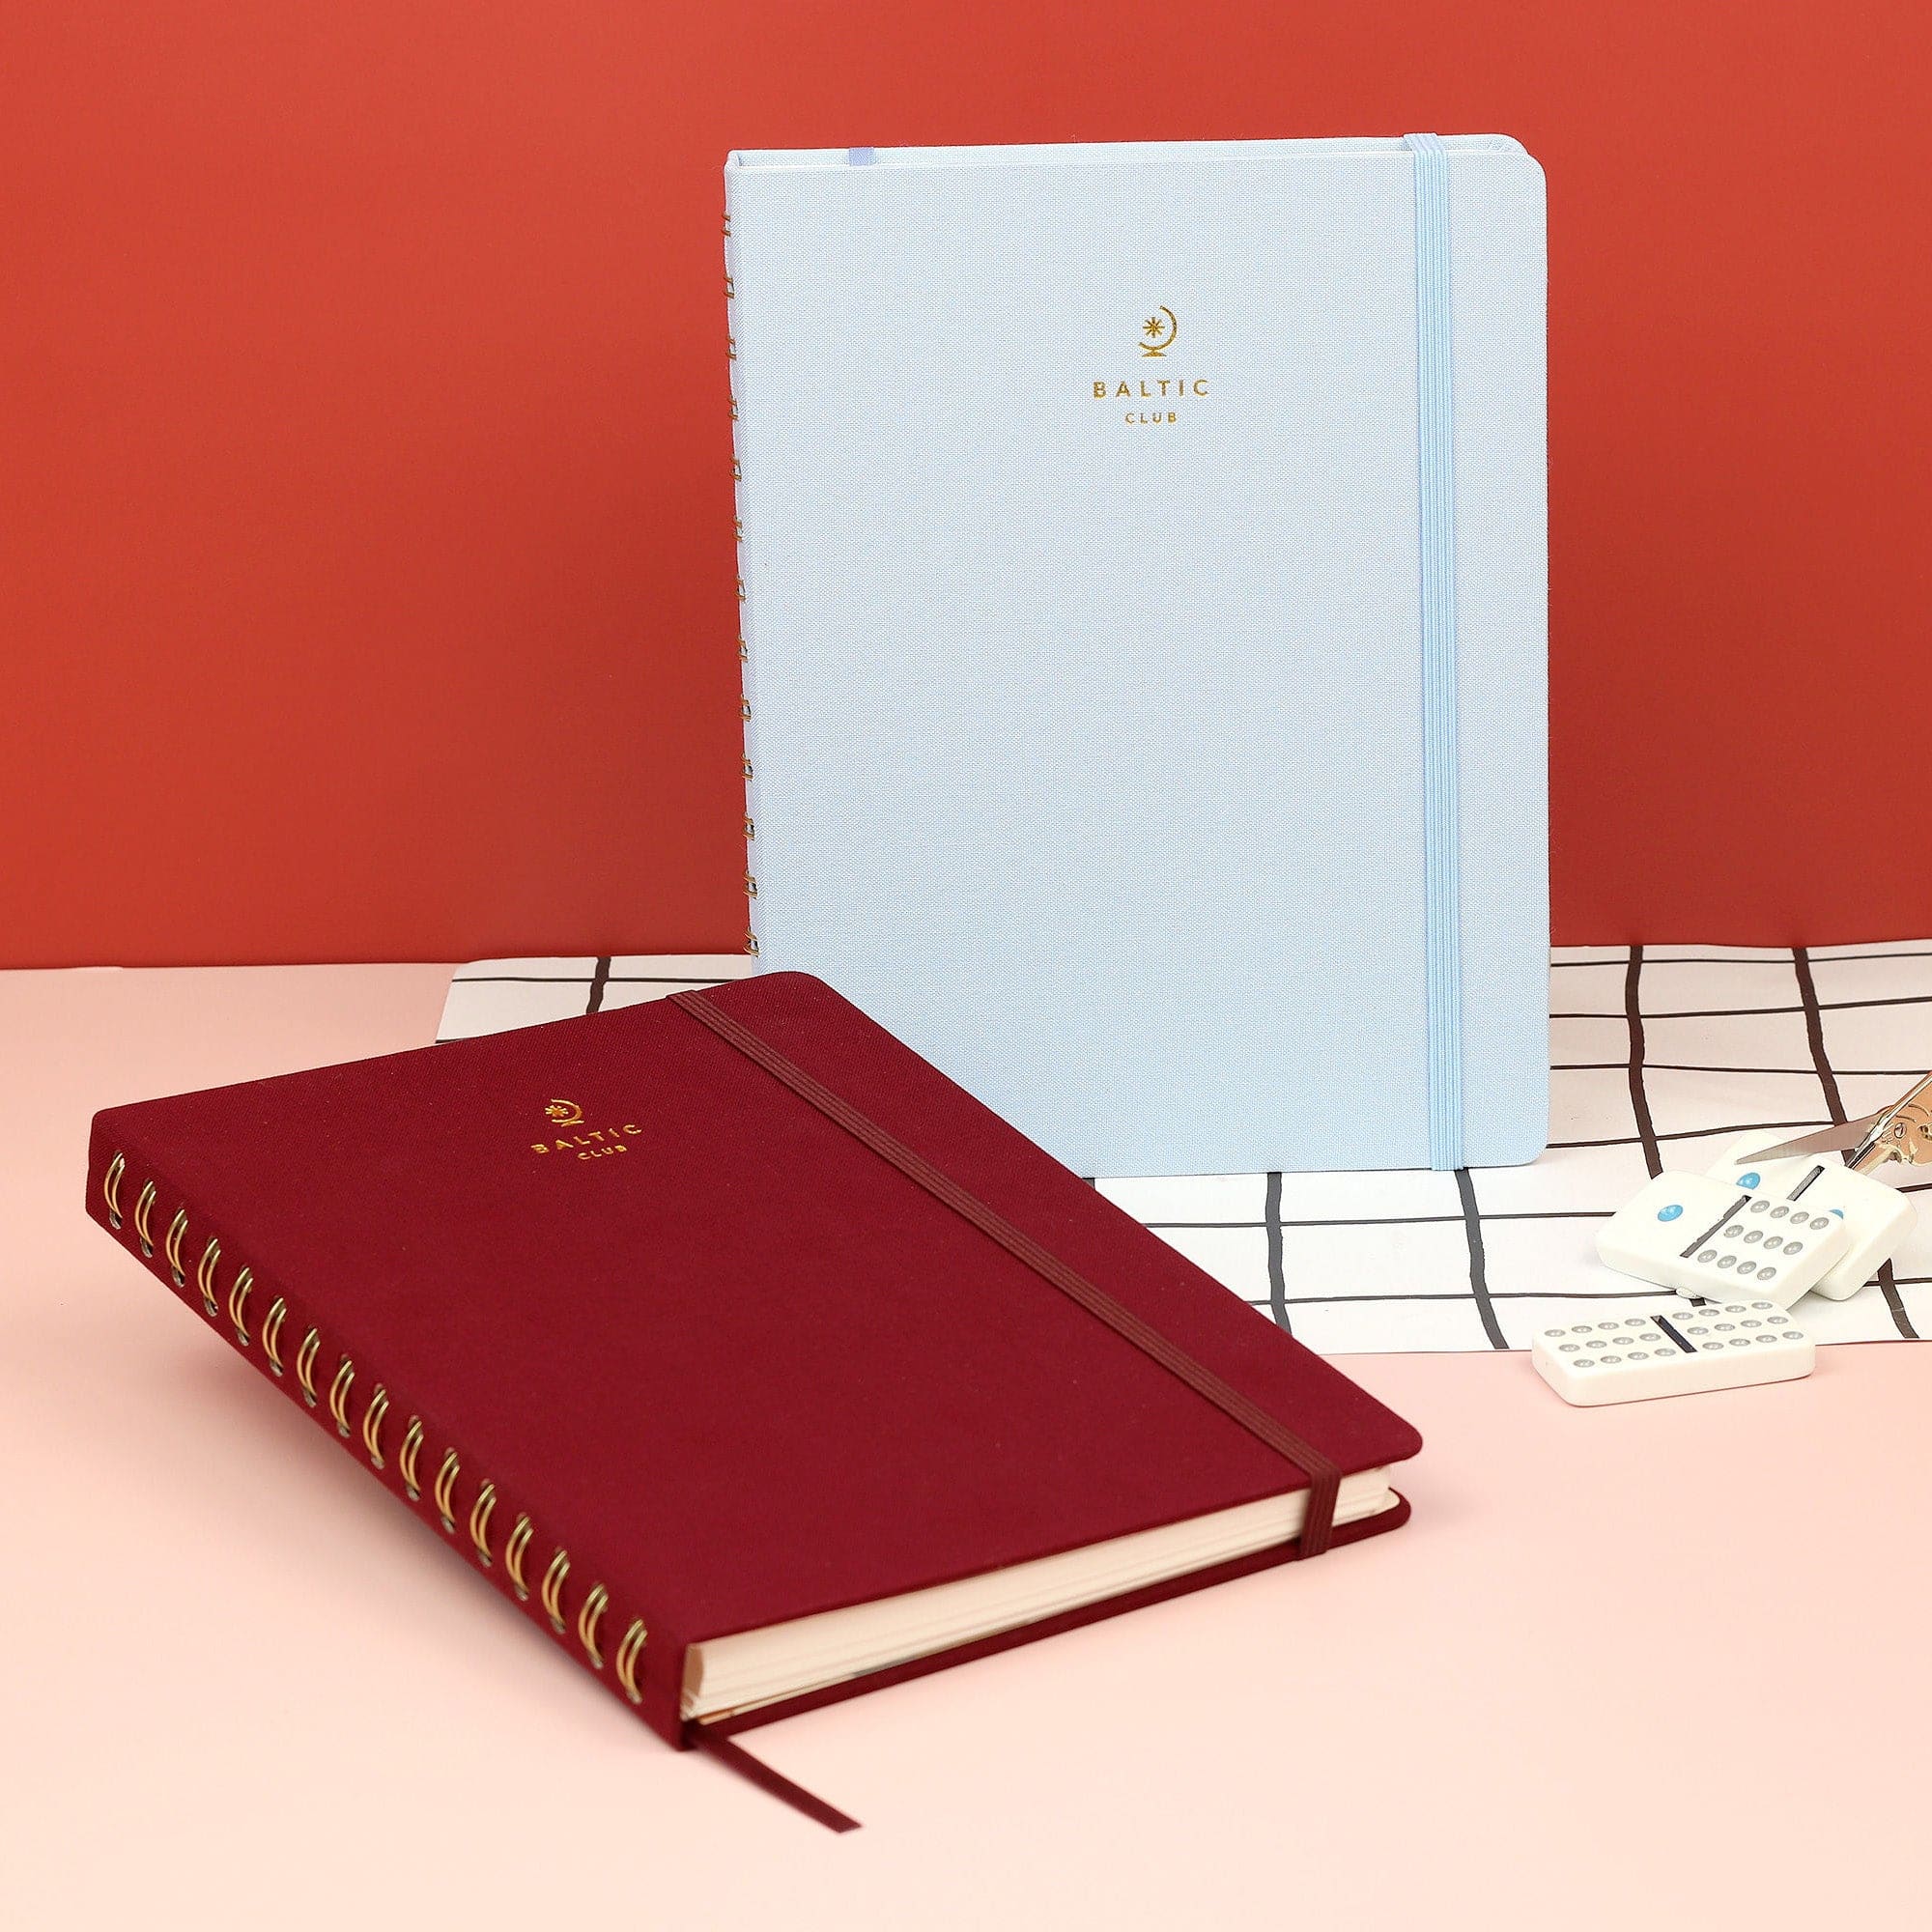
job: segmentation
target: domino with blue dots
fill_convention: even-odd
[[[1775,1200],[1769,1192],[1708,1175],[1666,1173],[1659,1176],[1605,1224],[1598,1237],[1599,1255],[1609,1267],[1690,1297],[1728,1300],[1747,1294],[1789,1308],[1844,1256],[1852,1239],[1844,1217],[1833,1214],[1827,1202]]]
[[[1786,1222],[1802,1212],[1808,1221],[1823,1212],[1845,1224],[1849,1237],[1844,1250],[1812,1289],[1829,1299],[1842,1300],[1859,1292],[1899,1249],[1917,1223],[1913,1202],[1874,1176],[1849,1171],[1836,1154],[1797,1156],[1768,1163],[1752,1161],[1750,1150],[1767,1144],[1765,1133],[1733,1142],[1707,1173],[1721,1184],[1753,1196],[1750,1211],[1772,1222]]]

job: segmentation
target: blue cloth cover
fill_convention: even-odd
[[[1397,139],[737,154],[727,166],[755,928],[764,965],[817,971],[1073,1167],[1114,1174],[1505,1163],[1532,1158],[1548,1132],[1544,181],[1519,144],[1496,135]]]

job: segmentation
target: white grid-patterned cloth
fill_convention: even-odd
[[[1763,1127],[1769,1139],[1869,1112],[1895,1099],[1932,1065],[1932,941],[1792,950],[1684,946],[1560,949],[1551,959],[1551,1146],[1529,1166],[1463,1170],[1098,1179],[1100,1190],[1251,1303],[1324,1353],[1526,1348],[1536,1327],[1581,1318],[1605,1300],[1662,1308],[1672,1299],[1603,1267],[1594,1255],[1595,1228],[1662,1168],[1703,1170],[1732,1137]],[[751,974],[755,962],[735,954],[487,961],[459,970],[438,1036],[447,1041],[615,1008]],[[1916,1339],[1932,1333],[1932,1235],[1920,1227],[1879,1279],[1840,1304],[1813,1295],[1803,1302],[1807,1329],[1825,1342]]]

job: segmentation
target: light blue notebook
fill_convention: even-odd
[[[1090,1175],[1466,1165],[1527,1161],[1547,1139],[1545,238],[1541,169],[1509,138],[1398,139],[734,154],[726,171],[747,708],[752,928],[765,967],[817,972],[1059,1157]]]

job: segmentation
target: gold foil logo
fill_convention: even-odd
[[[551,1100],[542,1111],[552,1129],[580,1131],[554,1131],[550,1138],[528,1144],[531,1153],[542,1156],[570,1155],[582,1161],[628,1151],[630,1143],[641,1136],[642,1129],[636,1122],[600,1127],[586,1127],[582,1108],[577,1103],[565,1100]]]
[[[1161,305],[1142,325],[1141,354],[1147,357],[1162,357],[1178,336],[1178,320],[1171,308]]]
[[[1163,426],[1179,424],[1190,405],[1209,395],[1208,378],[1149,373],[1134,378],[1094,378],[1090,391],[1094,400],[1127,405],[1119,419],[1128,426]],[[1165,358],[1179,337],[1179,322],[1175,310],[1161,303],[1140,323],[1137,344],[1143,358]]]

